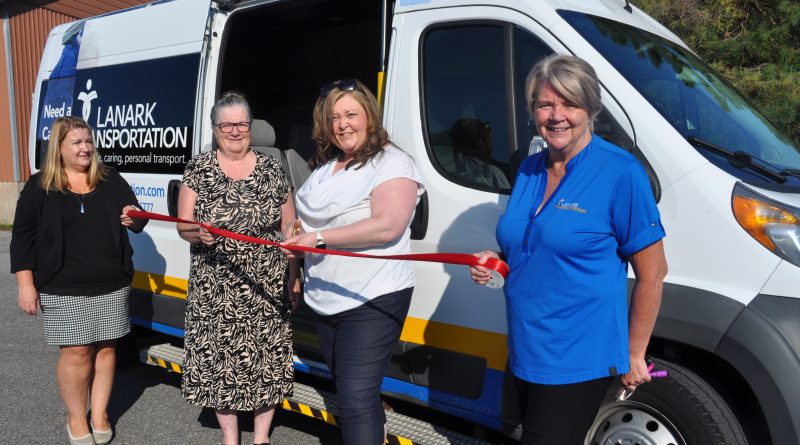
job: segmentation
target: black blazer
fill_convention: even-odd
[[[40,173],[36,173],[29,178],[18,199],[12,232],[10,248],[11,260],[11,273],[32,269],[35,287],[39,289],[48,283],[63,266],[64,252],[63,226],[58,191],[45,192],[40,183]],[[127,205],[139,206],[138,200],[125,179],[114,168],[106,167],[106,178],[97,185],[96,191],[104,202],[111,227],[120,227],[117,231],[112,230],[113,245],[117,247],[124,273],[132,279],[134,272],[132,258],[133,252],[125,227],[120,224],[119,218],[123,208]],[[137,233],[142,231],[148,220],[135,219],[130,229]]]

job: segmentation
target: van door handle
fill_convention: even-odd
[[[178,199],[180,189],[181,185],[181,180],[174,179],[169,181],[167,189],[167,200],[168,214],[173,217],[177,217]]]

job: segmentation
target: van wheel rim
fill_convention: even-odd
[[[636,402],[629,401],[621,403],[612,403],[602,407],[590,432],[590,439],[587,443],[593,445],[686,445],[686,443],[671,422],[661,413],[649,406]]]

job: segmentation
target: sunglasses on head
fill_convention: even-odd
[[[344,91],[352,91],[357,90],[363,93],[364,92],[355,79],[345,79],[337,81],[328,83],[323,85],[320,90],[320,98],[326,98],[333,90],[338,89]]]

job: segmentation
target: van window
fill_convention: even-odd
[[[607,19],[576,12],[560,10],[559,14],[623,75],[679,133],[712,163],[742,180],[764,186],[791,181],[797,183],[795,176],[800,170],[800,148],[778,130],[754,107],[710,68],[684,47],[641,29]]]
[[[442,175],[459,184],[482,190],[509,193],[518,162],[517,152],[527,155],[528,145],[535,128],[530,127],[523,88],[527,73],[537,61],[554,51],[528,32],[510,24],[481,22],[461,24],[432,28],[423,36],[422,54],[423,115],[429,155]]]

